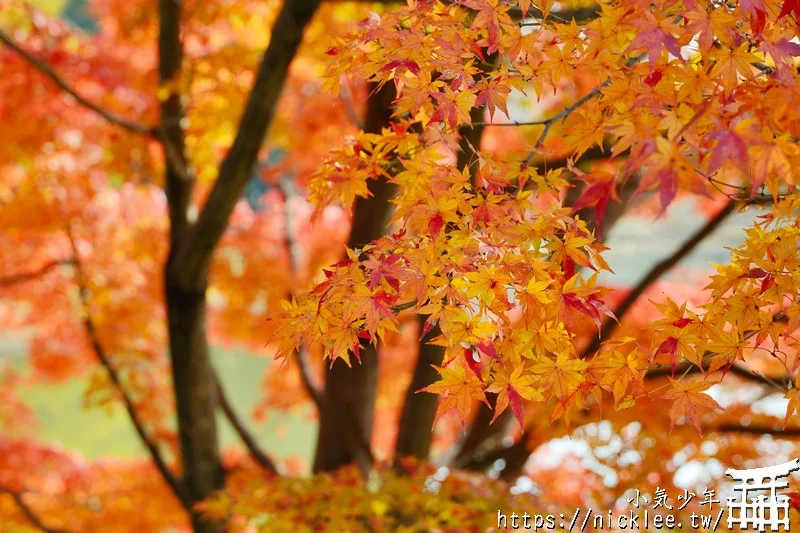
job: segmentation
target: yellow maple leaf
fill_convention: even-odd
[[[494,376],[494,381],[486,390],[498,394],[495,411],[492,422],[510,405],[513,413],[520,425],[524,428],[524,421],[522,405],[522,399],[529,400],[542,400],[541,389],[532,386],[537,381],[537,377],[529,373],[523,375],[524,365],[517,365],[510,373],[507,367],[502,367]]]
[[[561,352],[555,360],[546,357],[540,362],[534,365],[531,370],[536,374],[539,374],[541,382],[548,388],[552,389],[555,394],[560,401],[564,401],[572,392],[576,391],[585,378],[582,372],[587,368],[588,363],[579,359],[572,357],[566,352]]]
[[[665,393],[664,398],[674,400],[670,413],[670,431],[673,429],[674,425],[680,418],[684,417],[691,422],[700,434],[702,434],[700,423],[701,409],[708,410],[722,410],[722,407],[710,396],[704,392],[716,383],[709,381],[697,380],[685,385],[678,380],[670,379],[671,389]]]
[[[466,421],[474,401],[479,400],[488,404],[485,397],[483,384],[474,376],[467,377],[466,369],[458,364],[449,368],[435,367],[442,379],[416,392],[427,392],[440,395],[439,405],[434,420],[434,425],[441,415],[455,408],[463,425]]]

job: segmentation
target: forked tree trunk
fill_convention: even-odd
[[[165,295],[173,384],[178,422],[182,470],[182,483],[188,505],[204,500],[214,492],[224,487],[224,474],[219,454],[215,414],[216,401],[213,375],[206,336],[205,280],[197,289],[187,290],[185,284],[181,284],[173,264],[175,253],[187,234],[188,220],[186,215],[194,182],[185,153],[185,138],[180,124],[184,114],[179,93],[174,90],[161,104],[162,122],[161,135],[167,162],[166,177],[166,191],[170,220],[170,254],[165,270]],[[161,0],[159,4],[160,25],[159,40],[159,79],[166,84],[180,74],[183,53],[180,37],[181,4],[172,0]],[[189,510],[194,533],[219,533],[224,530],[224,526],[205,520],[199,513]]]
[[[319,0],[285,0],[275,22],[268,47],[264,53],[234,141],[219,169],[218,177],[196,222],[189,225],[186,212],[192,188],[192,175],[186,164],[179,95],[173,92],[162,104],[162,127],[158,134],[163,143],[167,162],[166,189],[171,221],[171,246],[165,274],[165,285],[170,352],[180,443],[183,485],[187,495],[187,508],[206,499],[224,487],[224,473],[218,447],[215,415],[217,382],[210,362],[206,326],[206,294],[209,270],[213,253],[228,224],[229,218],[245,187],[252,177],[260,149],[268,131],[290,65],[302,40],[304,31],[319,5]],[[181,1],[161,0],[159,46],[161,82],[171,81],[180,71],[182,52],[180,37]],[[225,525],[206,520],[191,507],[191,521],[195,533],[223,533]]]

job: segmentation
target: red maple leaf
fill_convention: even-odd
[[[626,51],[638,49],[643,47],[647,48],[651,71],[654,67],[664,48],[671,54],[676,57],[682,59],[680,51],[680,46],[676,37],[671,33],[669,28],[665,25],[665,21],[658,21],[653,14],[649,12],[645,12],[645,18],[632,21],[633,25],[638,27],[642,30],[633,40]]]
[[[785,16],[793,13],[796,18],[800,20],[800,0],[785,0],[780,12],[778,18],[779,19]]]

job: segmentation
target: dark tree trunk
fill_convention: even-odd
[[[338,361],[326,371],[325,384],[320,415],[320,427],[314,463],[314,472],[334,470],[348,464],[357,464],[364,472],[369,468],[372,460],[370,449],[376,388],[378,376],[378,354],[374,346],[365,346],[361,353],[361,364],[354,360],[351,368],[342,361]],[[391,213],[390,199],[395,191],[395,186],[383,178],[369,182],[370,197],[357,199],[354,209],[351,234],[348,243],[349,248],[358,248],[384,235]],[[364,123],[364,132],[377,133],[389,125],[395,93],[393,85],[387,84],[379,89],[371,85]]]
[[[491,449],[499,446],[502,439],[505,435],[512,417],[511,409],[506,409],[492,422],[497,395],[489,392],[486,397],[491,407],[481,403],[464,438],[451,460],[451,464],[455,467],[460,468],[467,466],[475,453],[480,453],[481,449],[487,448]]]
[[[444,353],[443,347],[427,344],[423,341],[419,345],[418,358],[414,368],[411,382],[407,390],[399,424],[397,438],[395,446],[395,457],[410,456],[418,458],[428,458],[432,440],[433,423],[438,404],[438,395],[422,392],[416,393],[421,389],[435,382],[439,376],[433,365],[441,366]],[[419,315],[420,332],[427,317]],[[440,333],[437,326],[431,333],[434,337]]]
[[[167,164],[166,189],[171,221],[170,253],[165,272],[165,286],[170,352],[180,443],[183,477],[189,507],[208,498],[216,491],[224,488],[224,472],[218,448],[215,408],[217,404],[217,381],[211,365],[206,330],[206,295],[209,269],[214,251],[227,226],[231,214],[255,168],[258,155],[269,128],[290,65],[302,40],[304,31],[319,5],[319,0],[287,0],[282,6],[274,26],[269,44],[264,53],[232,146],[220,166],[218,178],[196,222],[190,225],[186,212],[192,192],[193,176],[185,155],[180,95],[172,92],[162,105],[162,124],[158,134],[163,146]],[[182,58],[180,35],[181,2],[173,0],[160,0],[159,73],[162,83],[171,80],[180,72]],[[189,508],[195,533],[222,533],[226,525],[204,520],[199,513]]]
[[[204,292],[189,292],[177,287],[168,277],[166,291],[172,370],[178,420],[184,484],[191,502],[202,501],[214,492],[224,488],[224,473],[219,455],[215,414],[216,400],[215,383],[206,336],[206,305]],[[223,530],[220,525],[204,520],[196,513],[191,513],[194,533],[217,533]]]
[[[410,456],[421,459],[428,459],[433,435],[433,424],[438,405],[438,396],[428,393],[416,393],[421,389],[435,382],[439,375],[432,365],[441,365],[444,357],[444,347],[427,344],[425,339],[421,339],[419,346],[418,359],[415,365],[410,385],[406,393],[395,445],[395,457]],[[481,124],[470,128],[463,128],[456,162],[458,169],[470,168],[471,176],[474,184],[479,169],[477,157],[473,150],[479,150],[484,128]],[[470,116],[473,123],[481,123],[486,109],[482,106],[471,110]],[[440,329],[436,327],[429,333],[428,338],[434,338],[440,334]],[[427,317],[419,316],[420,332]]]
[[[188,221],[186,215],[193,187],[193,178],[186,159],[184,134],[180,124],[184,114],[179,93],[173,91],[161,104],[162,124],[160,134],[166,161],[166,194],[169,206],[171,251],[165,271],[165,295],[172,373],[178,424],[182,469],[182,484],[190,506],[224,487],[224,474],[219,454],[215,413],[216,401],[213,375],[206,336],[205,309],[205,282],[195,290],[187,290],[174,273],[173,262],[175,250],[186,236]],[[167,83],[180,73],[183,54],[180,38],[181,4],[171,0],[160,0],[159,76],[162,83]],[[188,508],[194,533],[221,533],[225,526],[204,519],[200,514]]]

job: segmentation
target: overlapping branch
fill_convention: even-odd
[[[292,180],[288,177],[281,177],[279,181],[278,186],[283,201],[284,217],[284,245],[289,257],[291,270],[294,275],[298,274],[300,258],[300,248],[294,237],[297,227],[294,215],[289,207],[288,202],[296,193]],[[304,346],[300,346],[295,353],[296,361],[298,365],[301,379],[304,388],[319,412],[321,408],[323,392],[321,386],[315,383],[312,372],[307,350]]]
[[[15,284],[33,280],[46,274],[55,268],[60,266],[75,265],[74,260],[70,259],[63,259],[61,260],[52,260],[46,263],[36,270],[10,275],[6,277],[0,278],[0,288],[10,286]]]
[[[589,357],[598,351],[603,342],[609,339],[620,323],[640,297],[657,281],[678,264],[694,250],[724,222],[735,210],[737,202],[731,200],[713,217],[671,254],[654,265],[619,305],[614,311],[617,321],[608,318],[603,325],[600,336],[594,338],[592,342],[581,355],[581,359]]]
[[[192,291],[204,286],[213,250],[224,232],[231,214],[253,172],[261,146],[271,124],[290,64],[302,40],[305,27],[311,19],[319,4],[319,0],[297,0],[284,3],[276,20],[269,44],[262,57],[254,85],[247,102],[233,143],[220,167],[217,180],[191,232],[178,248],[170,268],[170,274],[183,289]]]
[[[4,493],[9,495],[11,497],[26,519],[33,527],[40,530],[44,533],[68,533],[67,530],[51,528],[45,525],[43,521],[38,515],[24,500],[21,494],[6,487],[0,486],[0,494]]]
[[[76,273],[76,282],[82,307],[83,323],[92,348],[100,362],[106,370],[113,384],[121,398],[126,411],[138,435],[150,454],[154,464],[164,480],[188,512],[192,506],[185,488],[168,466],[158,445],[147,431],[144,422],[140,417],[136,409],[134,402],[126,390],[116,367],[102,346],[99,339],[96,326],[91,315],[89,305],[89,291],[84,282],[84,276],[76,247],[73,239],[70,234],[70,242],[73,250]]]
[[[125,119],[93,102],[80,94],[61,77],[44,61],[36,57],[18,44],[4,31],[0,29],[0,41],[13,50],[38,71],[47,77],[63,91],[69,95],[80,105],[94,112],[109,122],[131,132],[154,136],[158,136],[158,129]]]
[[[259,446],[255,438],[245,425],[244,421],[240,419],[222,386],[219,376],[215,372],[214,376],[215,384],[219,405],[223,412],[246,447],[252,459],[265,470],[274,473],[278,473],[278,468],[274,462]]]
[[[739,424],[726,423],[717,426],[713,426],[708,429],[715,431],[727,433],[737,433],[755,435],[771,435],[778,438],[795,438],[800,437],[800,427],[784,428],[780,426],[752,425],[747,426]]]
[[[173,246],[186,230],[188,224],[187,213],[194,184],[194,174],[187,157],[185,147],[185,133],[181,124],[185,114],[180,92],[173,82],[179,77],[184,53],[180,35],[181,3],[173,0],[159,0],[158,66],[159,82],[164,86],[171,87],[170,92],[160,101],[161,121],[158,138],[161,143],[166,161],[165,190],[169,209],[170,225],[170,235]]]

